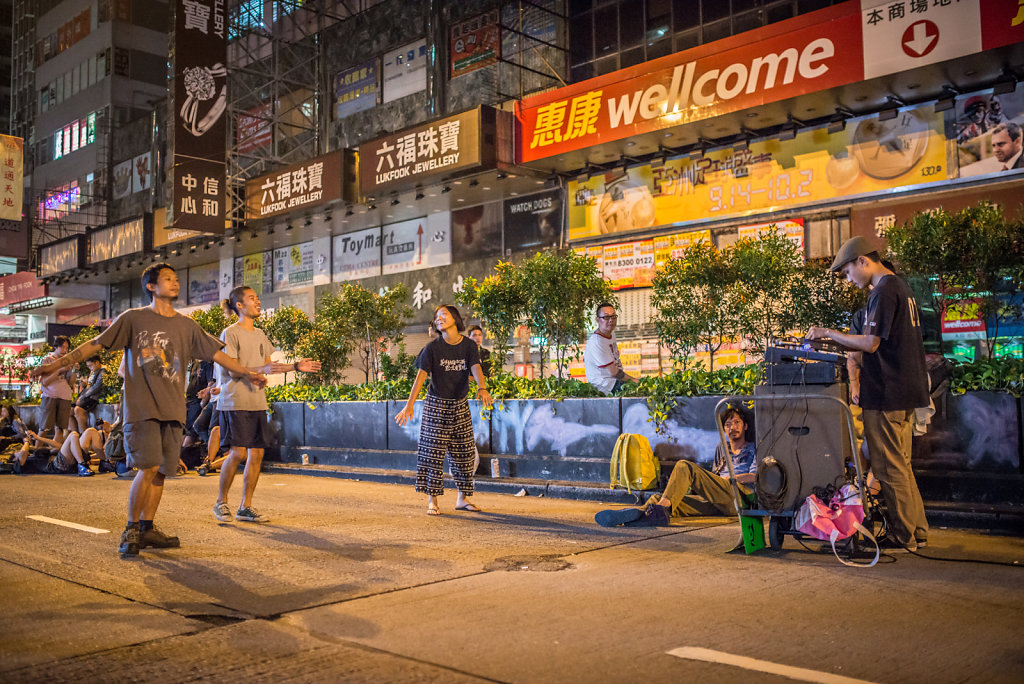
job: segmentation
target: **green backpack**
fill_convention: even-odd
[[[655,456],[647,438],[638,434],[624,433],[618,437],[612,454],[610,468],[610,488],[624,486],[629,492],[633,488],[640,490],[652,489],[658,486],[660,479],[660,463]]]

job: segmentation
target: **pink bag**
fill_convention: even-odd
[[[794,518],[794,527],[800,532],[814,538],[830,542],[834,553],[839,561],[845,565],[861,567],[873,567],[879,559],[879,549],[874,537],[862,524],[864,517],[864,511],[859,491],[853,485],[847,484],[842,487],[832,498],[828,507],[815,495],[808,496]],[[835,541],[849,537],[859,532],[876,544],[875,559],[869,565],[848,562],[840,558],[835,548]]]

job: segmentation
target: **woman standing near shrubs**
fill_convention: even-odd
[[[437,497],[443,494],[443,466],[446,453],[452,464],[452,473],[459,491],[455,509],[478,512],[479,508],[469,501],[474,489],[473,475],[475,450],[472,422],[467,399],[469,373],[473,374],[479,388],[477,395],[489,409],[492,403],[481,368],[477,343],[461,334],[464,324],[457,308],[448,304],[435,308],[433,326],[442,336],[426,345],[417,358],[418,372],[406,406],[394,419],[403,426],[414,417],[415,402],[425,380],[430,377],[428,393],[424,402],[419,441],[416,491],[428,494],[428,515],[439,515]]]

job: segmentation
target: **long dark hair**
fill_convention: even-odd
[[[436,317],[436,313],[441,309],[446,309],[452,317],[456,327],[457,331],[462,332],[464,329],[464,322],[458,308],[453,305],[439,305],[434,310],[430,325],[434,327],[434,318]],[[436,332],[441,333],[441,330]]]

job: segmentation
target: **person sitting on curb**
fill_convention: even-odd
[[[690,461],[681,460],[676,463],[663,493],[653,495],[643,508],[634,508],[605,510],[596,514],[595,522],[605,527],[626,526],[669,526],[671,516],[736,516],[732,487],[728,479],[729,471],[725,455],[720,444],[716,450],[713,468],[709,471]],[[731,406],[722,415],[722,423],[729,441],[729,449],[737,481],[744,496],[751,493],[756,475],[757,462],[754,444],[746,440],[747,422],[742,411]]]
[[[75,472],[77,465],[77,474],[81,477],[86,477],[94,475],[84,455],[83,443],[78,433],[73,431],[66,436],[63,442],[59,444],[54,440],[43,437],[32,431],[28,431],[28,436],[23,447],[14,457],[15,473],[20,473],[27,460],[30,451],[48,449],[54,452],[43,468],[43,473],[64,474]]]
[[[90,426],[90,415],[95,413],[103,392],[104,371],[99,355],[95,355],[86,360],[86,365],[90,372],[86,387],[79,395],[73,408],[72,421],[74,425],[74,429],[82,433]]]

